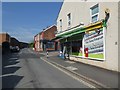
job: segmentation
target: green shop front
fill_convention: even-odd
[[[67,32],[57,35],[56,38],[60,38],[59,39],[61,46],[61,50],[66,58],[69,58],[69,56],[73,56],[78,57],[87,58],[99,60],[105,60],[105,32],[106,26],[104,21],[101,21],[97,22],[87,26],[75,28],[71,30],[70,30]]]

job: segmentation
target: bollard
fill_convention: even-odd
[[[48,57],[48,50],[47,52],[47,59]]]
[[[60,56],[59,54],[60,58],[62,55],[62,51],[60,51]]]

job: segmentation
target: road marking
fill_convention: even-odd
[[[67,63],[74,64],[76,62],[70,61],[64,61]]]
[[[40,59],[51,65],[59,70],[63,72],[74,79],[80,82],[81,83],[82,83],[87,86],[91,88],[96,88],[96,87],[80,79],[74,76],[60,68],[53,64],[49,62],[41,57],[40,58]]]
[[[18,60],[12,61],[12,60],[8,62],[20,62],[19,58]]]
[[[78,70],[78,68],[71,66],[67,66],[69,67],[65,67],[69,70],[73,70],[71,71]]]
[[[17,60],[19,58],[11,58],[8,60]]]
[[[0,77],[12,76],[14,74],[6,74],[4,75],[0,75]]]
[[[5,68],[16,67],[18,67],[18,65],[7,65],[9,66],[5,66]]]

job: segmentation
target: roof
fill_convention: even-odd
[[[38,34],[42,34],[41,33],[46,31],[55,26],[56,27],[55,23],[54,25],[50,26],[44,30],[40,32],[34,36],[35,38]]]
[[[41,32],[44,32],[51,28],[55,26],[56,27],[55,23],[54,25],[50,26]]]

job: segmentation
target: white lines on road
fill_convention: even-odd
[[[41,57],[39,58],[44,61],[50,65],[51,65],[64,73],[76,80],[80,82],[81,83],[82,83],[87,86],[91,88],[96,88],[96,87],[84,81],[79,78],[72,75],[59,67],[58,67],[55,65],[49,62]],[[63,67],[63,66],[58,64],[58,65]]]
[[[8,60],[17,60],[19,58],[11,58]]]
[[[78,68],[71,66],[67,66],[69,67],[65,67],[69,70],[73,70],[72,71],[78,70]]]
[[[0,75],[0,77],[12,76],[14,74],[6,74],[4,75]]]
[[[5,68],[16,67],[18,67],[18,65],[7,65],[9,66],[5,66]]]
[[[74,64],[76,62],[70,61],[64,61],[67,63]]]
[[[16,60],[14,61],[8,61],[11,62],[20,62],[20,60]]]

